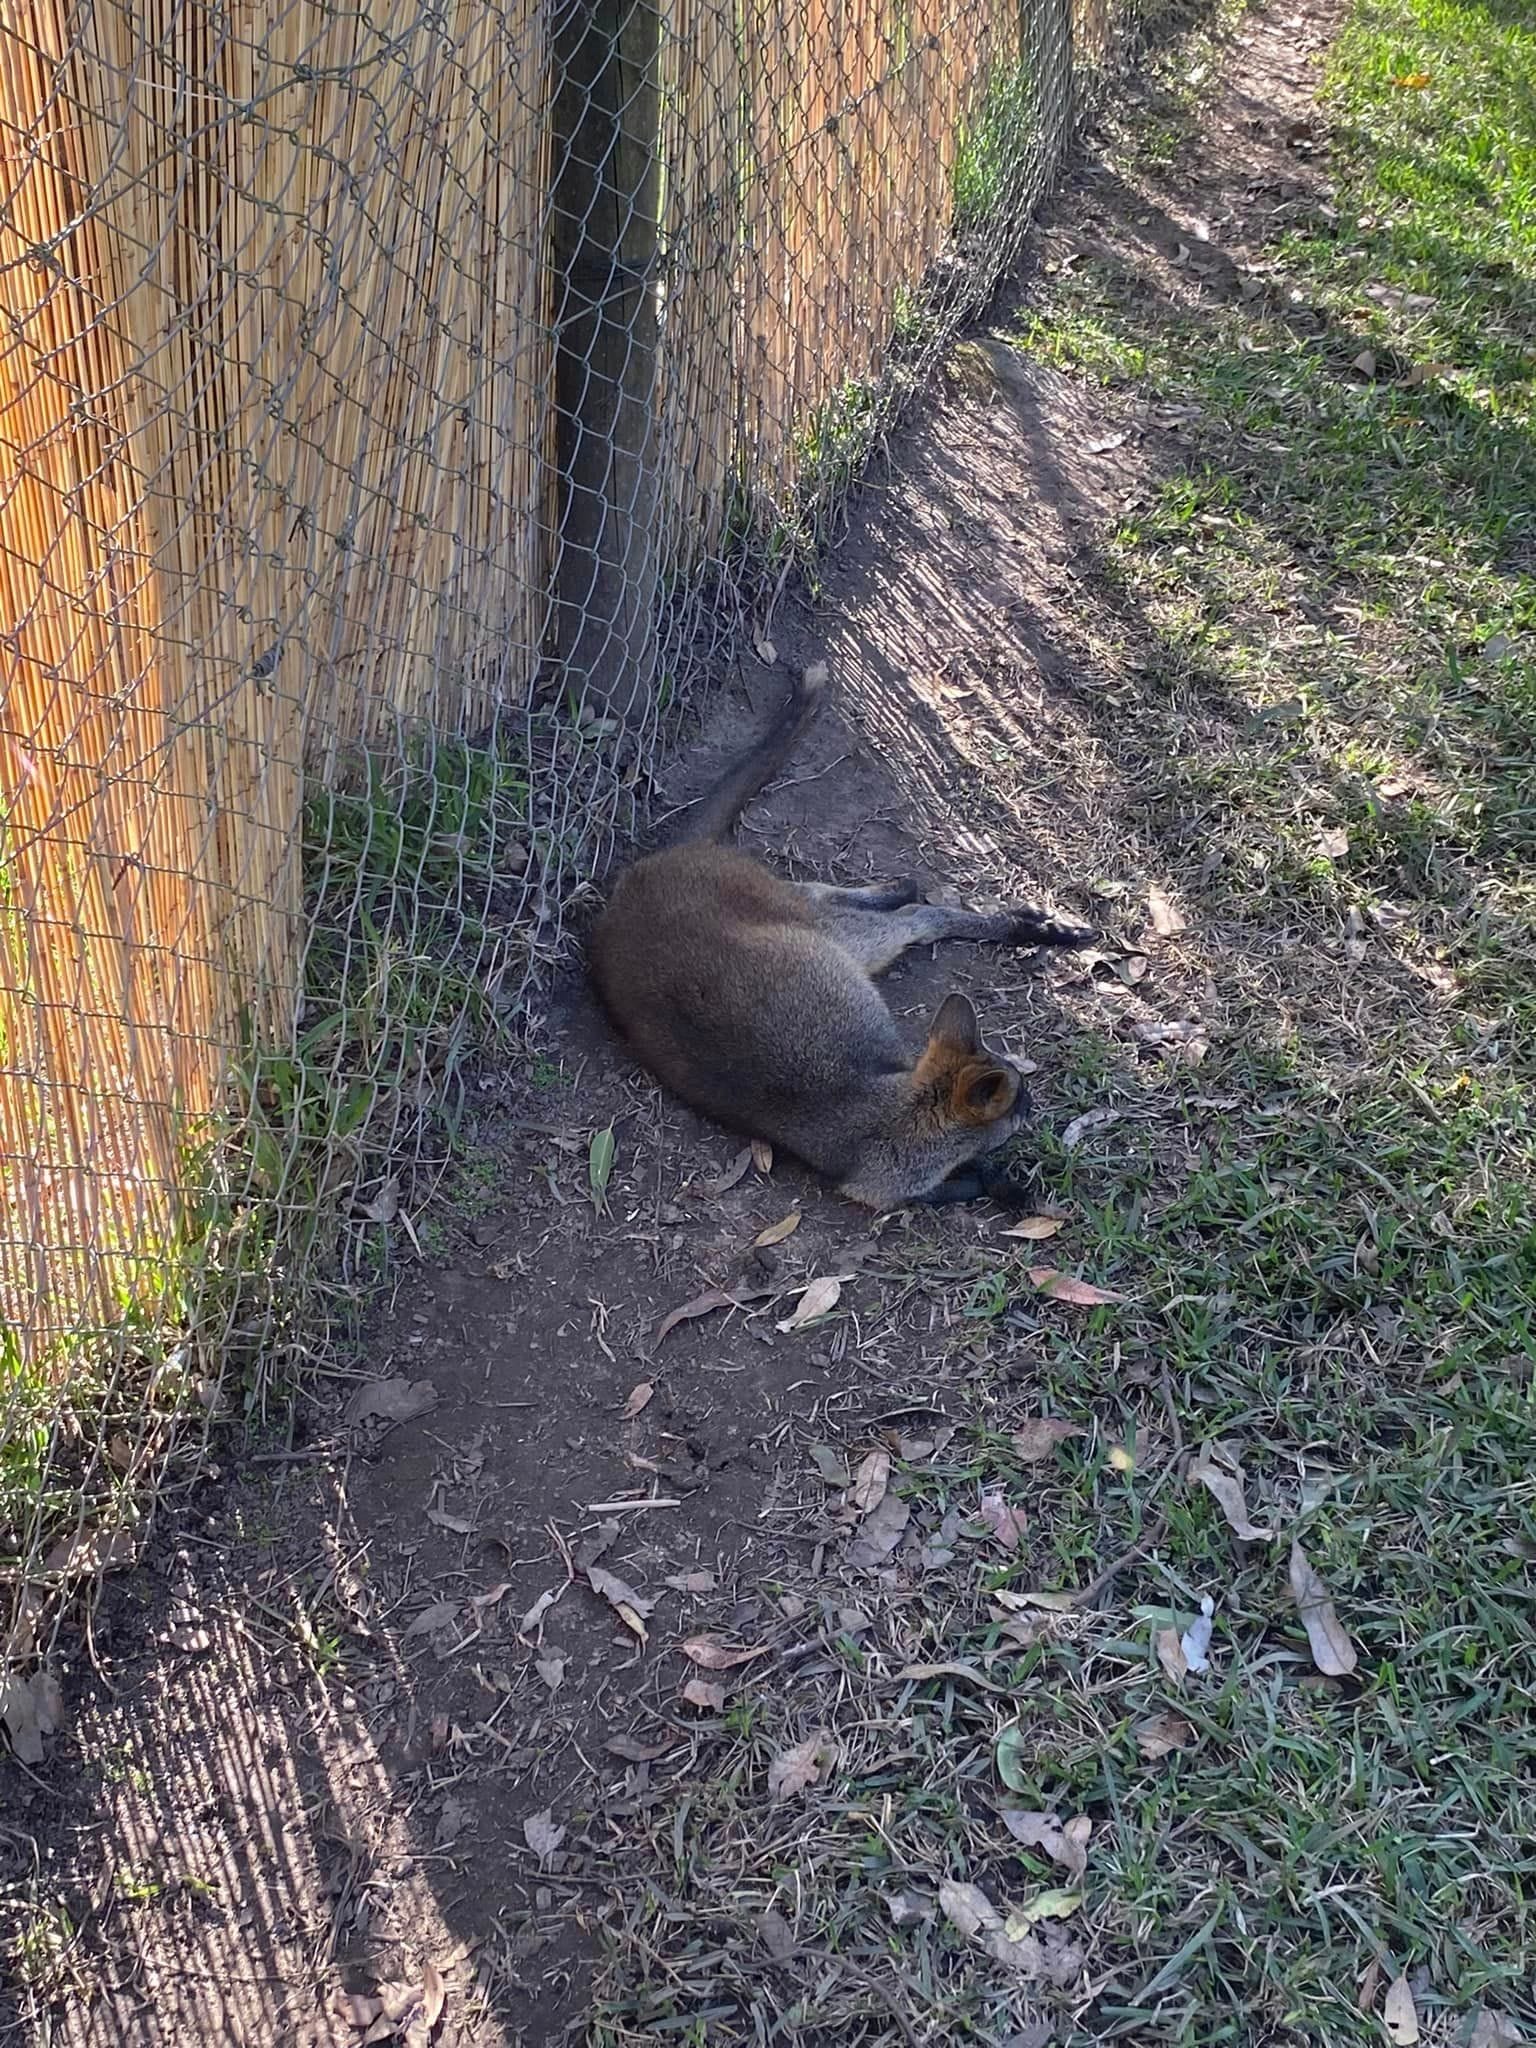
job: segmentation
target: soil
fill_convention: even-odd
[[[935,1318],[912,1274],[971,1269],[1007,1219],[987,1207],[873,1220],[822,1191],[790,1161],[739,1166],[739,1144],[679,1108],[631,1066],[575,974],[551,994],[531,1073],[488,1084],[464,1137],[479,1197],[400,1269],[361,1349],[366,1375],[430,1383],[431,1408],[378,1434],[323,1405],[301,1415],[295,1439],[210,1472],[184,1511],[162,1521],[146,1565],[111,1584],[69,1683],[70,1726],[36,1776],[3,1766],[5,1873],[64,1910],[42,1926],[48,1995],[35,2038],[67,2043],[351,2044],[419,2031],[443,1993],[440,2043],[552,2042],[582,2025],[603,1930],[605,1851],[629,1815],[679,1795],[651,1770],[711,1716],[679,1696],[684,1679],[712,1680],[678,1649],[694,1633],[750,1648],[773,1586],[819,1564],[784,1454],[789,1437],[931,1427],[959,1380],[984,1407],[1018,1396],[978,1339]],[[748,812],[741,841],[787,872],[853,881],[911,873],[975,902],[1026,896],[1102,922],[1105,882],[1145,894],[1158,849],[1121,823],[1128,807],[1105,731],[1126,636],[1094,577],[1096,538],[1179,454],[1177,423],[1027,362],[996,339],[1029,289],[1026,274],[965,343],[869,480],[817,593],[784,601],[769,626],[782,664],[830,659],[837,699],[781,784]],[[1064,262],[1085,237],[1128,236],[1163,259],[1170,294],[1236,290],[1231,256],[1319,176],[1296,147],[1334,7],[1284,4],[1253,13],[1180,214],[1156,211],[1088,157],[1052,208],[1027,261]],[[1037,1063],[1036,1102],[1049,1119],[1064,1048],[1084,1031],[1112,1033],[1130,992],[1092,964],[946,949],[893,970],[886,993],[913,1038],[949,987],[971,990],[990,1035]],[[718,696],[696,741],[668,774],[665,809],[698,791],[776,702],[784,678],[757,666]],[[842,1279],[844,1313],[825,1327],[783,1331],[801,1286],[829,1273]],[[1163,1004],[1214,994],[1174,959],[1158,980]],[[611,1127],[615,1162],[601,1202],[590,1187],[589,1143]],[[736,1298],[658,1335],[662,1318],[711,1289]],[[799,1226],[767,1248],[753,1241],[794,1211]],[[786,1676],[776,1652],[758,1667],[766,1687]]]

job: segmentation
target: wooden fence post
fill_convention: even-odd
[[[555,89],[552,218],[556,328],[555,395],[559,514],[551,651],[586,704],[627,724],[641,724],[654,696],[654,636],[658,567],[657,388],[659,263],[661,14],[655,0],[561,0],[554,26]]]

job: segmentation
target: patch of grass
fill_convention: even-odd
[[[1016,212],[1019,185],[1040,149],[1040,113],[1034,63],[1027,60],[1000,66],[990,78],[975,117],[963,133],[952,171],[953,216],[957,231],[975,230]]]
[[[303,848],[306,928],[301,1009],[292,1041],[276,1045],[271,1027],[249,1019],[225,1114],[188,1138],[180,1180],[188,1193],[156,1256],[127,1259],[114,1319],[97,1332],[75,1330],[56,1353],[25,1353],[16,1334],[0,1328],[0,1567],[33,1567],[78,1529],[133,1532],[172,1445],[206,1428],[212,1381],[224,1381],[224,1404],[257,1415],[284,1389],[296,1358],[315,1355],[314,1298],[324,1294],[335,1334],[382,1264],[386,1238],[414,1169],[424,1183],[448,1159],[464,1069],[505,1031],[491,998],[514,945],[525,944],[520,877],[542,849],[531,810],[527,760],[492,747],[422,739],[396,753],[363,755],[306,804]],[[485,1198],[471,1163],[459,1196],[465,1205]],[[596,744],[574,721],[564,743],[573,748]]]
[[[1192,94],[1159,87],[1116,133],[1120,206],[1035,306],[1021,341],[1037,357],[1177,414],[1183,438],[1142,500],[1104,534],[1085,591],[1100,675],[1085,711],[1125,793],[1125,837],[1172,876],[1228,1022],[1201,1066],[1129,1064],[1100,1038],[1057,1063],[1062,1118],[1110,1100],[1124,1121],[1038,1153],[1040,1192],[1070,1214],[1059,1237],[1013,1249],[886,1232],[860,1354],[889,1364],[888,1421],[838,1448],[851,1464],[878,1441],[911,1517],[888,1574],[838,1574],[836,1510],[804,1461],[797,1533],[818,1562],[763,1610],[787,1677],[703,1735],[640,1858],[667,1877],[623,1892],[596,2039],[999,2041],[1048,2025],[1064,2043],[1379,2044],[1386,1985],[1406,1976],[1428,2041],[1517,2038],[1536,2030],[1525,1930],[1536,1865],[1527,1809],[1536,1762],[1532,1431],[1536,1376],[1536,806],[1536,28],[1515,8],[1450,0],[1356,0],[1330,61],[1331,187],[1246,241],[1244,278],[1206,287],[1143,232],[1199,149]],[[1070,1881],[1007,1823],[1009,1807],[1092,1821],[1081,1902],[1065,1921],[1032,1921],[1028,1968],[1009,1968],[942,1905],[945,1881],[976,1885],[1006,1917]],[[1327,1585],[1359,1660],[1343,1678],[1316,1670],[1286,1574],[1293,1534]],[[1202,1444],[1239,1463],[1259,1538],[1241,1543],[1188,1462]],[[770,1761],[821,1731],[837,1761],[798,1799],[765,1800]],[[1157,1656],[1156,1631],[1186,1629],[1212,1601],[1213,1669],[1175,1679]],[[1052,1302],[1028,1276],[1044,1263],[1119,1289],[1125,1303],[1083,1311]],[[1082,1432],[1028,1459],[1012,1431],[1045,1413]],[[1025,1512],[1020,1548],[1009,1554],[978,1514],[990,1494]],[[944,1364],[912,1366],[915,1329],[943,1333]],[[1177,1716],[1167,1753],[1148,1754],[1148,1722]]]

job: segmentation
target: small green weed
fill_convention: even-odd
[[[958,230],[976,230],[998,220],[1017,217],[1021,188],[1041,149],[1039,104],[1033,63],[1026,59],[998,67],[989,80],[977,113],[964,132],[952,171],[953,215]]]

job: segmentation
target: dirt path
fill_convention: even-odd
[[[7,1846],[22,1874],[35,1853],[35,1955],[56,2042],[355,2043],[393,2037],[461,2043],[557,2041],[591,2009],[595,1969],[620,2005],[683,1877],[683,1808],[735,1771],[767,1701],[792,1701],[816,1771],[851,1668],[942,1663],[943,1631],[911,1588],[915,1552],[937,1573],[972,1532],[922,1503],[922,1475],[958,1443],[980,1444],[1037,1414],[1052,1371],[1048,1322],[980,1312],[1007,1219],[987,1209],[869,1222],[778,1161],[766,1172],[635,1074],[573,983],[535,1028],[540,1059],[507,1097],[492,1091],[468,1140],[461,1218],[402,1271],[365,1347],[368,1370],[420,1386],[430,1406],[377,1440],[322,1415],[292,1451],[206,1483],[136,1577],[112,1588],[96,1638],[105,1678],[77,1672],[72,1735],[40,1779],[7,1786]],[[1038,1064],[1037,1102],[1049,1123],[1098,1104],[1111,1065],[1144,1091],[1184,1084],[1139,1067],[1127,1024],[1231,1023],[1197,950],[1144,925],[1166,851],[1130,802],[1112,731],[1134,620],[1118,615],[1092,575],[1096,535],[1179,456],[1179,420],[1027,364],[985,330],[956,349],[944,384],[874,477],[818,595],[771,622],[782,659],[831,658],[838,702],[781,787],[750,812],[744,841],[791,871],[850,880],[911,871],[969,898],[1040,896],[1108,922],[1133,958],[1043,963],[951,951],[898,968],[888,992],[912,1032],[951,985],[972,990],[988,1029]],[[1210,126],[1210,152],[1169,211],[1088,163],[1038,241],[1033,261],[1068,262],[1084,237],[1129,237],[1166,264],[1167,290],[1190,298],[1239,288],[1232,255],[1318,178],[1296,146],[1330,12],[1283,4],[1255,12]],[[675,799],[700,786],[781,687],[761,671],[723,703],[672,780]],[[673,1972],[683,2013],[729,2010],[751,1950],[730,1949],[728,1884],[716,1936]],[[1106,1333],[1086,1398],[1123,1393],[1148,1444],[1178,1431],[1151,1371],[1135,1381]],[[799,1822],[754,1768],[734,1788],[759,1851],[794,1866]],[[869,1502],[892,1461],[919,1482],[886,1550],[846,1491],[862,1470]],[[881,1992],[852,1961],[819,1987],[827,2013],[891,2032]],[[1093,1552],[1049,1567],[1084,1588],[1137,1537],[1106,1503]],[[781,1329],[807,1280],[840,1279],[835,1314],[805,1330]],[[1090,1962],[1066,1932],[1045,1942],[1044,1982],[1068,1989]],[[601,1206],[588,1186],[591,1136],[612,1127],[615,1163]],[[699,1667],[679,1647],[690,1637],[741,1648],[735,1668]],[[1262,1001],[1267,967],[1238,959],[1222,986]],[[734,1297],[657,1337],[663,1317],[715,1289]],[[792,1983],[796,1943],[781,1918],[763,1937]],[[1070,1639],[1073,1616],[1035,1617]]]

